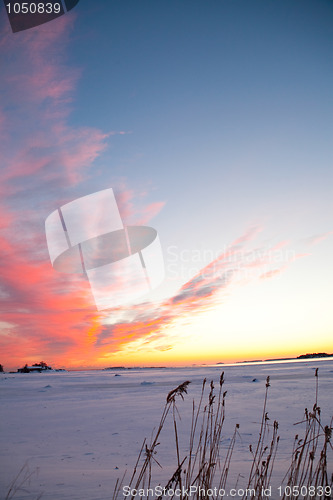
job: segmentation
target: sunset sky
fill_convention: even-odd
[[[101,1],[83,0],[70,13],[39,27],[12,34],[3,5],[0,11],[0,354],[0,363],[8,370],[43,360],[55,367],[94,368],[121,365],[182,365],[294,356],[307,352],[333,352],[332,300],[333,296],[333,177],[332,154],[333,110],[333,3],[329,0],[143,0]],[[60,206],[77,198],[113,187],[124,224],[147,224],[158,230],[165,262],[166,279],[154,292],[135,303],[98,312],[84,276],[58,273],[51,266],[45,236],[45,218]]]

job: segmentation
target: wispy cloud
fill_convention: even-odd
[[[146,197],[147,193],[128,188],[125,182],[119,182],[115,193],[121,215],[126,225],[144,225],[151,221],[162,210],[165,205],[165,201],[146,204]]]
[[[303,255],[290,251],[281,258],[280,250],[287,246],[287,241],[281,241],[269,248],[250,248],[249,245],[264,228],[259,227],[252,227],[237,238],[215,259],[203,268],[180,288],[176,294],[158,304],[144,303],[131,309],[130,317],[126,320],[126,309],[114,311],[114,321],[112,311],[109,319],[112,323],[103,326],[96,338],[96,345],[105,353],[124,351],[129,352],[138,348],[145,349],[149,347],[156,350],[171,349],[176,341],[169,332],[168,327],[176,321],[187,319],[191,321],[195,315],[215,307],[221,307],[226,296],[231,293],[234,287],[243,286],[256,280],[273,278],[287,270],[292,263]]]
[[[49,261],[44,231],[44,218],[57,207],[70,200],[69,189],[75,188],[75,198],[83,181],[89,178],[94,162],[107,146],[109,137],[131,133],[123,130],[106,132],[85,126],[73,127],[69,119],[75,97],[75,91],[81,70],[70,66],[65,59],[72,28],[73,16],[64,16],[53,23],[53,30],[33,29],[13,36],[8,26],[4,26],[0,40],[0,54],[6,57],[8,63],[1,73],[0,93],[3,97],[0,106],[0,160],[1,164],[0,239],[0,311],[1,315],[0,336],[2,363],[10,362],[12,367],[44,357],[53,362],[75,366],[93,364],[97,355],[95,341],[102,328],[103,314],[97,314],[88,282],[82,276],[61,274],[54,271]],[[137,195],[123,183],[120,190],[125,219],[147,222],[162,209],[163,203],[146,204],[141,196],[140,208],[135,205],[132,198]]]
[[[69,125],[68,121],[77,82],[81,71],[71,68],[66,62],[66,49],[72,28],[73,16],[64,16],[55,23],[52,31],[36,28],[14,36],[5,28],[0,41],[0,49],[2,53],[6,52],[6,57],[9,62],[3,71],[0,86],[1,93],[4,97],[0,115],[1,119],[0,124],[8,132],[1,142],[2,178],[2,191],[6,190],[6,202],[11,203],[8,195],[24,192],[28,183],[28,188],[35,191],[34,198],[45,199],[45,189],[51,182],[57,187],[74,185],[83,180],[87,170],[92,163],[105,148],[109,134],[87,127],[75,128]]]
[[[304,240],[303,243],[304,244],[308,246],[314,246],[322,242],[328,238],[333,235],[333,231],[328,231],[326,232],[317,234],[309,237]]]

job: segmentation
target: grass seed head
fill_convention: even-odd
[[[167,403],[170,403],[175,401],[176,396],[180,395],[179,396],[183,399],[184,399],[184,394],[187,394],[188,385],[190,384],[190,381],[185,381],[177,387],[168,393],[167,398]]]

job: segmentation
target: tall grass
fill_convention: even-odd
[[[239,424],[235,426],[228,448],[222,453],[221,443],[223,426],[225,419],[226,391],[224,391],[224,373],[221,374],[217,391],[212,380],[210,384],[203,380],[201,393],[197,407],[193,400],[191,423],[188,432],[187,454],[180,447],[179,422],[180,416],[177,405],[179,398],[184,399],[188,389],[189,381],[184,382],[168,394],[159,424],[153,434],[149,445],[145,439],[131,477],[126,486],[133,494],[126,498],[133,500],[140,489],[148,492],[146,496],[160,500],[165,496],[172,500],[177,489],[177,499],[187,500],[189,491],[192,500],[226,498],[228,494],[227,483],[230,487],[230,473],[237,440],[239,436]],[[266,386],[257,440],[255,445],[250,445],[249,450],[251,463],[247,477],[238,477],[237,484],[233,485],[241,495],[235,498],[254,499],[281,498],[285,500],[315,499],[326,500],[333,498],[333,474],[328,471],[328,451],[333,449],[331,444],[332,430],[332,419],[329,425],[324,426],[321,421],[321,412],[318,403],[318,368],[315,373],[316,381],[315,400],[311,411],[305,409],[304,419],[294,425],[304,426],[302,433],[296,435],[291,453],[290,464],[279,490],[274,492],[270,489],[274,475],[274,467],[279,447],[278,421],[271,422],[266,411],[270,384],[269,376],[266,380]],[[153,472],[156,466],[161,467],[157,457],[157,450],[162,429],[170,417],[173,430],[176,461],[174,471],[163,486],[163,493],[159,496],[154,494],[155,488],[159,483],[154,480]],[[123,478],[117,482],[112,500],[122,496]],[[224,490],[226,495],[220,495]]]
[[[16,497],[16,495],[23,492],[27,492],[27,486],[29,486],[31,478],[35,475],[38,475],[38,468],[32,471],[31,472],[27,463],[22,466],[22,467],[16,476],[13,480],[9,487],[6,495],[5,500],[11,500]],[[41,500],[43,493],[40,493],[35,500]]]
[[[312,410],[305,409],[304,419],[295,425],[305,424],[305,428],[303,432],[303,437],[295,436],[291,464],[285,478],[289,491],[297,493],[297,489],[306,489],[311,492],[314,487],[316,491],[326,487],[332,486],[333,478],[333,474],[329,477],[327,458],[328,447],[332,448],[331,440],[333,419],[331,419],[330,425],[323,426],[321,419],[321,409],[318,405],[318,368],[315,372],[316,382],[316,388],[315,401]],[[287,498],[294,500],[301,497],[296,495],[283,496],[283,500]]]

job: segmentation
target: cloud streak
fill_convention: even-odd
[[[327,232],[319,234],[314,235],[305,239],[304,242],[304,244],[311,247],[312,246],[314,246],[324,241],[328,238],[333,235],[333,231],[327,231]]]
[[[0,341],[3,364],[15,368],[23,363],[37,361],[42,358],[59,365],[78,366],[94,364],[97,356],[96,339],[102,328],[103,313],[97,315],[88,281],[83,276],[61,274],[54,271],[49,260],[44,231],[44,220],[51,211],[77,196],[83,181],[89,179],[94,162],[104,151],[111,136],[124,135],[126,131],[105,132],[88,127],[74,127],[68,123],[76,88],[81,71],[68,65],[65,54],[73,26],[73,16],[64,16],[53,23],[53,30],[34,29],[13,36],[8,26],[4,26],[0,40],[0,54],[6,57],[8,63],[2,72],[0,93],[3,97],[0,107],[0,160],[1,164],[0,203],[0,312],[1,316]],[[122,185],[121,193],[125,215],[137,222],[146,223],[162,209],[164,203],[142,204],[138,209],[131,200],[137,194]]]
[[[0,128],[2,132],[0,139],[1,183],[0,222],[1,229],[0,244],[0,309],[2,321],[0,340],[3,359],[15,367],[24,360],[28,362],[44,357],[59,361],[64,358],[67,362],[75,364],[92,358],[91,336],[96,319],[96,311],[90,306],[91,293],[86,281],[80,276],[69,276],[56,273],[52,268],[47,254],[44,227],[45,215],[64,201],[58,197],[62,187],[76,186],[85,178],[95,159],[105,150],[110,134],[87,127],[72,127],[68,122],[73,98],[80,71],[69,67],[66,62],[66,49],[72,28],[73,16],[64,16],[54,23],[52,30],[35,29],[13,36],[8,26],[3,27],[0,43],[0,51],[8,63],[1,73],[0,92],[3,97],[0,109]]]
[[[306,255],[297,254],[290,252],[285,259],[280,259],[280,263],[276,262],[277,253],[287,246],[287,241],[282,241],[269,248],[259,248],[249,249],[248,246],[263,229],[259,226],[251,228],[237,238],[214,260],[204,267],[192,278],[183,285],[174,296],[158,304],[145,303],[134,307],[128,320],[121,318],[126,318],[126,309],[121,315],[119,308],[115,313],[115,318],[113,322],[103,326],[96,338],[96,346],[105,354],[112,352],[131,351],[131,345],[133,349],[142,348],[148,348],[162,351],[171,349],[177,340],[171,336],[168,328],[175,322],[186,320],[191,321],[196,314],[222,305],[227,294],[232,293],[233,288],[263,279],[274,278],[288,269],[292,262]]]

